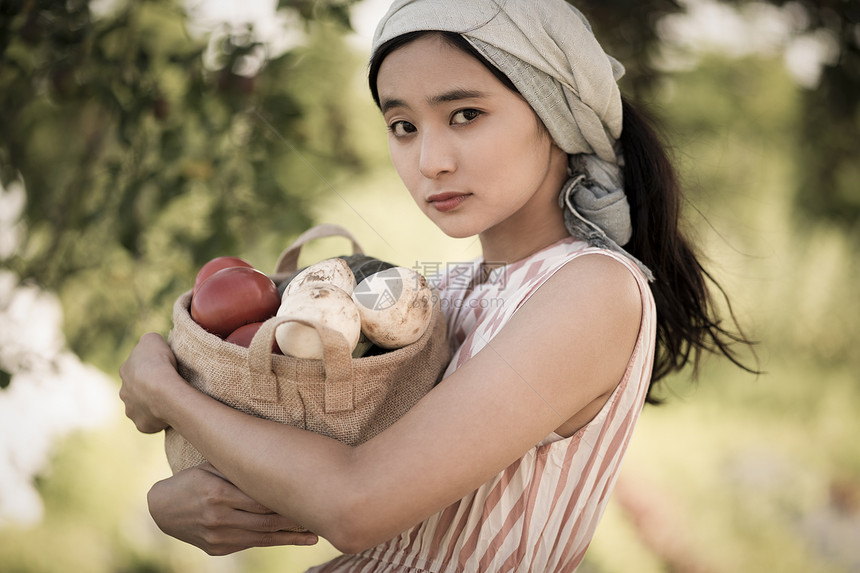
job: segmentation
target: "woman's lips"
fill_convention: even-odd
[[[430,196],[427,200],[437,211],[444,212],[451,211],[460,205],[470,194],[446,192],[447,193],[441,193]]]

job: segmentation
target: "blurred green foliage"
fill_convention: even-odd
[[[626,70],[621,85],[625,92],[638,98],[646,98],[651,94],[660,75],[660,70],[654,65],[658,58],[661,40],[658,30],[658,23],[662,17],[684,12],[684,4],[679,0],[568,0],[568,2],[580,9],[588,18],[597,36],[608,53],[624,64]]]
[[[674,148],[690,196],[689,225],[706,245],[704,251],[734,297],[747,307],[754,337],[769,341],[765,352],[778,348],[821,363],[860,365],[854,344],[860,339],[860,302],[854,288],[860,278],[860,249],[853,232],[798,208],[795,194],[798,183],[808,176],[809,164],[796,159],[805,155],[809,144],[804,134],[808,93],[795,85],[778,59],[757,57],[734,61],[712,55],[693,70],[666,77],[658,94],[662,119]],[[851,188],[860,192],[860,173]]]
[[[812,217],[837,224],[860,241],[860,163],[856,144],[860,139],[860,4],[854,0],[767,0],[779,6],[785,6],[790,3],[799,13],[801,32],[809,34],[822,33],[832,39],[838,52],[834,60],[825,62],[820,81],[813,89],[805,90],[802,97],[802,109],[799,133],[804,142],[798,149],[797,160],[803,167],[794,190],[800,219]],[[732,0],[736,3],[751,0]]]
[[[229,253],[256,257],[251,262],[267,270],[288,239],[309,226],[308,207],[315,195],[328,192],[328,181],[359,173],[366,167],[366,153],[357,134],[351,133],[349,89],[358,61],[344,46],[349,1],[312,2],[281,0],[281,10],[295,13],[295,47],[281,54],[269,54],[252,30],[228,30],[212,39],[190,35],[181,2],[170,0],[121,1],[112,4],[109,12],[96,16],[87,0],[3,1],[0,15],[0,183],[22,180],[27,194],[24,243],[11,259],[2,262],[22,278],[60,294],[67,316],[67,337],[75,353],[112,369],[119,351],[146,328],[165,328],[171,300],[190,285],[197,268],[209,258]]]
[[[797,34],[824,34],[833,40],[837,54],[833,61],[825,61],[819,84],[801,92],[795,134],[803,140],[793,151],[795,160],[802,167],[789,185],[794,196],[793,215],[802,223],[811,218],[838,225],[860,242],[860,164],[856,145],[860,138],[860,4],[855,0],[722,0],[738,6],[766,3],[785,8],[789,4],[793,12]],[[659,58],[661,40],[658,23],[663,16],[684,12],[685,3],[679,0],[648,0],[640,2],[625,0],[569,0],[587,14],[607,50],[625,64],[628,72],[621,82],[623,90],[636,97],[651,100],[663,74],[655,65]],[[771,64],[782,67],[777,60]]]

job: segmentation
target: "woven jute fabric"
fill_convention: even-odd
[[[440,380],[450,359],[445,320],[436,296],[429,326],[421,338],[408,346],[372,356],[352,359],[351,351],[342,335],[322,326],[300,321],[317,329],[324,345],[323,360],[303,359],[271,353],[276,326],[292,320],[288,317],[274,317],[264,323],[247,349],[225,341],[201,328],[190,316],[191,291],[176,299],[173,311],[174,325],[167,340],[177,359],[179,373],[190,385],[232,407],[248,414],[316,432],[350,445],[360,444],[387,428],[403,415]],[[204,462],[204,457],[176,431],[168,427],[165,438],[167,458],[174,473]],[[288,271],[280,261],[275,274],[281,276]],[[345,234],[345,232],[328,228],[329,234]],[[296,251],[295,246],[284,253]]]

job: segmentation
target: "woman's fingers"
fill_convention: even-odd
[[[150,491],[148,498],[151,515],[162,531],[176,538],[199,547],[210,555],[225,555],[249,548],[282,545],[312,545],[319,540],[314,533],[290,531],[297,527],[293,522],[254,501],[226,479],[208,463],[185,470],[155,484]]]
[[[285,545],[312,545],[318,542],[318,537],[314,533],[290,531],[297,527],[292,521],[268,509],[251,499],[228,481],[219,479],[220,484],[213,484],[204,499],[200,515],[201,530],[199,535],[202,542],[199,546],[210,555],[224,555],[252,547],[261,547]]]
[[[242,530],[226,530],[221,529],[203,532],[198,543],[193,543],[210,555],[217,556],[226,555],[254,547],[267,547],[293,545],[298,546],[312,545],[318,542],[318,537],[310,533],[282,532],[261,533]]]
[[[295,529],[296,524],[256,501],[240,490],[213,466],[207,462],[196,467],[196,469],[207,472],[217,477],[221,481],[214,480],[210,482],[210,503],[222,505],[249,514],[245,516],[238,514],[234,517],[242,521],[237,523],[232,526],[250,528],[260,531],[275,531]]]
[[[156,433],[167,427],[167,423],[156,416],[153,410],[153,388],[155,383],[168,379],[170,374],[176,375],[176,362],[173,354],[163,337],[155,333],[146,333],[140,340],[119,370],[122,383],[118,394],[125,406],[125,413],[135,424],[138,430],[144,433]]]
[[[210,529],[237,529],[260,533],[289,532],[297,529],[297,524],[255,502],[243,494],[230,492],[226,495],[218,494],[214,495],[210,494],[204,498],[200,509],[202,525]]]

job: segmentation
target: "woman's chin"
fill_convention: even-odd
[[[463,239],[473,237],[477,235],[477,233],[471,232],[463,232],[459,233],[451,232],[444,232],[449,237],[455,239]]]
[[[437,221],[436,226],[447,236],[454,239],[463,239],[473,237],[479,234],[474,228],[463,228],[450,225],[439,224]]]
[[[479,235],[487,229],[488,219],[483,213],[476,213],[475,211],[467,212],[462,209],[457,209],[447,213],[441,213],[431,208],[425,208],[422,213],[443,233],[448,237],[454,239],[463,239],[475,237]]]

